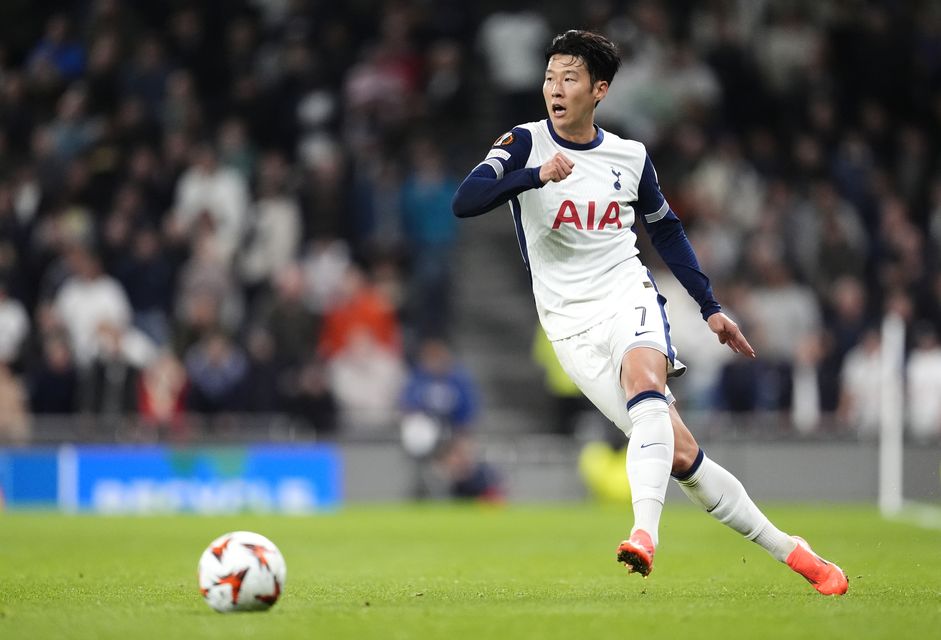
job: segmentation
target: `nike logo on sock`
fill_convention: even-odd
[[[707,513],[711,513],[718,507],[722,500],[724,496],[724,494],[723,493],[720,497],[712,507],[707,509],[706,510]]]
[[[667,443],[661,442],[652,442],[654,443],[650,443],[642,444],[640,447],[641,449],[646,448],[650,446],[659,445],[668,446]]]

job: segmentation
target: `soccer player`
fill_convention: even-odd
[[[539,318],[566,372],[588,398],[628,436],[627,472],[632,489],[634,524],[629,538],[619,545],[616,557],[632,571],[646,576],[652,571],[663,501],[671,474],[691,500],[806,578],[821,594],[844,594],[848,585],[844,571],[815,554],[803,539],[783,533],[759,510],[735,476],[705,456],[674,406],[667,379],[685,372],[671,342],[665,302],[651,274],[639,259],[634,224],[639,221],[669,268],[699,305],[702,316],[722,344],[747,357],[757,356],[735,322],[721,311],[679,220],[662,195],[654,168],[643,144],[604,131],[594,123],[594,109],[605,96],[620,63],[616,45],[592,32],[571,30],[557,36],[547,50],[543,94],[549,119],[523,124],[500,136],[484,159],[464,180],[452,200],[453,213],[462,218],[477,216],[509,201],[523,259],[529,272]]]

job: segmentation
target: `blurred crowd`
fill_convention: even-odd
[[[646,143],[666,196],[683,221],[721,301],[742,325],[761,357],[755,362],[737,362],[700,335],[697,311],[683,310],[685,294],[668,294],[682,359],[692,365],[682,398],[697,409],[784,412],[798,429],[814,430],[832,413],[846,427],[871,432],[878,415],[879,322],[888,308],[900,313],[910,330],[911,428],[926,437],[941,432],[941,267],[936,259],[941,234],[941,8],[930,2],[866,2],[590,0],[575,7],[520,2],[252,0],[135,3],[124,0],[58,2],[54,11],[11,2],[0,33],[0,186],[0,435],[25,441],[33,416],[47,414],[133,415],[146,432],[186,437],[188,415],[284,412],[319,435],[354,426],[365,431],[386,429],[403,414],[426,413],[456,432],[469,428],[477,409],[474,384],[452,351],[454,256],[458,230],[448,204],[460,177],[481,158],[488,140],[513,124],[543,117],[540,93],[544,47],[558,29],[596,28],[620,43],[623,65],[598,113],[601,125]]]
[[[288,413],[302,426],[323,436],[351,424],[364,431],[388,427],[401,411],[436,410],[455,401],[448,385],[465,375],[449,350],[451,260],[457,228],[448,203],[457,185],[443,159],[449,150],[438,137],[464,126],[455,116],[467,112],[463,67],[468,26],[458,8],[391,2],[386,4],[252,1],[181,3],[92,0],[45,14],[25,46],[0,50],[0,421],[8,438],[26,439],[31,415],[82,413],[100,416],[137,416],[144,430],[185,438],[188,415],[225,416],[235,412]],[[25,42],[21,34],[10,34],[2,42]]]

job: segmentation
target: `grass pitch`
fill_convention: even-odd
[[[842,598],[819,596],[809,585],[758,548],[696,510],[667,504],[655,570],[648,580],[628,575],[614,560],[616,544],[627,533],[628,509],[587,505],[494,508],[440,505],[389,507],[354,507],[316,517],[246,516],[218,517],[100,517],[29,513],[0,513],[0,639],[325,638],[473,638],[592,638],[941,638],[941,532],[882,520],[871,507],[772,507],[765,510],[784,529],[805,536],[819,552],[840,564],[850,576],[850,593]],[[204,546],[217,535],[233,529],[256,530],[277,542],[288,563],[288,580],[282,600],[268,613],[219,615],[206,607],[196,590],[195,567]]]

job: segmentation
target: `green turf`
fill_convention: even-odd
[[[443,638],[541,638],[941,638],[941,532],[882,520],[870,507],[774,507],[766,510],[785,529],[803,534],[821,552],[841,564],[850,576],[850,594],[844,598],[823,597],[760,549],[698,512],[671,504],[665,513],[655,571],[648,580],[628,575],[614,562],[614,549],[627,524],[626,509],[585,505],[489,508],[470,506],[359,507],[314,517],[248,516],[218,517],[99,517],[25,513],[0,513],[0,635],[1,639],[64,638]],[[256,530],[275,540],[288,560],[288,580],[283,599],[268,613],[220,615],[205,606],[195,588],[195,564],[203,548],[213,537],[232,529]]]

